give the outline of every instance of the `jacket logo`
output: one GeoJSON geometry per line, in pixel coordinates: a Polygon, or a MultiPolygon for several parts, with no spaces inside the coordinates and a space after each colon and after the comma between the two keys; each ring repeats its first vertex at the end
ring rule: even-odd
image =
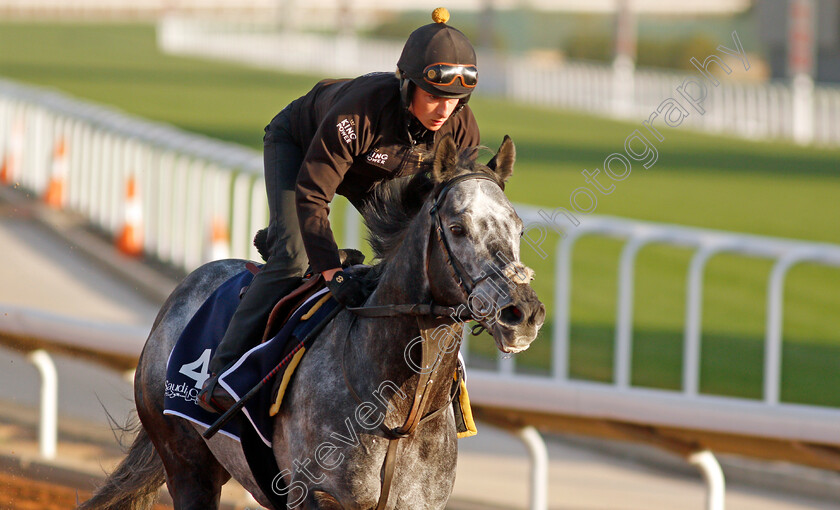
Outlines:
{"type": "Polygon", "coordinates": [[[348,119],[344,119],[336,125],[338,129],[339,133],[345,142],[349,144],[351,141],[356,140],[357,136],[354,130],[354,121],[348,119]]]}
{"type": "Polygon", "coordinates": [[[389,157],[388,154],[378,152],[378,149],[374,149],[367,154],[366,159],[370,163],[384,166],[389,157]]]}

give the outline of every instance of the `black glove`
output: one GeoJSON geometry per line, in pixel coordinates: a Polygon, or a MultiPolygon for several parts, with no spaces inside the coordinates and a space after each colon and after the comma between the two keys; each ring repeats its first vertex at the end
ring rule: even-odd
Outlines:
{"type": "Polygon", "coordinates": [[[343,271],[336,272],[331,281],[327,281],[327,286],[335,299],[340,303],[349,307],[357,307],[363,304],[369,294],[367,284],[361,279],[343,271]]]}

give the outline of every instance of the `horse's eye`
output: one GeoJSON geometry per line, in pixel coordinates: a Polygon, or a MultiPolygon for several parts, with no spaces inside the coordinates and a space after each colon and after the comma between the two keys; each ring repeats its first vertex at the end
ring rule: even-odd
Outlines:
{"type": "Polygon", "coordinates": [[[464,230],[463,226],[456,224],[454,224],[449,227],[452,234],[456,236],[460,236],[464,235],[464,230]]]}

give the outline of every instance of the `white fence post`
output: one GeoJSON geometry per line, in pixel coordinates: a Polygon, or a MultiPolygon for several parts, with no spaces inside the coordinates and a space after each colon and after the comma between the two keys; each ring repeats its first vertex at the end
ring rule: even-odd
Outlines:
{"type": "Polygon", "coordinates": [[[619,270],[619,286],[617,304],[616,330],[614,360],[614,382],[620,388],[628,388],[631,383],[632,357],[632,336],[633,324],[635,263],[639,250],[654,240],[642,233],[635,234],[625,246],[620,257],[619,270]]]}
{"type": "Polygon", "coordinates": [[[725,506],[725,480],[723,472],[717,460],[712,452],[707,450],[703,450],[692,454],[688,457],[688,461],[699,468],[704,477],[707,486],[706,503],[706,510],[724,510],[725,506]]]}
{"type": "Polygon", "coordinates": [[[811,143],[814,137],[814,85],[813,80],[810,76],[803,74],[797,74],[792,81],[793,117],[793,138],[796,143],[801,144],[807,144],[811,143]]]}
{"type": "Polygon", "coordinates": [[[793,265],[810,257],[807,252],[795,251],[778,259],[772,270],[768,286],[767,307],[766,321],[767,321],[765,347],[763,396],[765,402],[770,405],[778,404],[780,400],[782,359],[782,335],[784,288],[784,282],[787,274],[793,265]]]}
{"type": "Polygon", "coordinates": [[[613,96],[612,111],[615,116],[619,118],[632,118],[634,108],[635,84],[635,65],[632,59],[625,55],[619,55],[614,60],[612,66],[612,82],[613,96]]]}
{"type": "Polygon", "coordinates": [[[528,450],[530,458],[529,493],[529,510],[548,510],[548,452],[545,443],[540,434],[533,426],[526,426],[514,432],[525,444],[528,450]]]}
{"type": "Polygon", "coordinates": [[[344,241],[343,239],[344,248],[352,248],[360,246],[359,243],[361,239],[361,228],[362,224],[361,220],[361,216],[356,210],[352,203],[348,201],[345,209],[344,218],[344,241]]]}
{"type": "Polygon", "coordinates": [[[555,322],[552,340],[552,375],[557,380],[566,380],[569,376],[569,348],[571,321],[572,254],[575,243],[584,232],[580,230],[572,230],[567,233],[565,238],[559,241],[555,263],[555,322]]]}
{"type": "Polygon", "coordinates": [[[682,389],[684,394],[688,396],[696,396],[699,392],[699,372],[701,356],[701,338],[702,324],[703,278],[706,265],[710,258],[721,251],[723,247],[716,245],[707,245],[698,250],[692,258],[689,266],[687,288],[686,313],[684,332],[683,374],[682,389]]]}
{"type": "Polygon", "coordinates": [[[39,444],[40,455],[47,460],[56,458],[57,438],[58,398],[58,379],[56,369],[51,357],[47,351],[40,349],[28,354],[28,360],[34,364],[38,370],[41,378],[40,405],[39,444]]]}

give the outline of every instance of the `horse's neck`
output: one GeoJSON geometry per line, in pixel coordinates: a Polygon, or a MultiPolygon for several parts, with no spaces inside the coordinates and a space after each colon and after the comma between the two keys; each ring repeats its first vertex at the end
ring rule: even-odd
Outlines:
{"type": "MultiPolygon", "coordinates": [[[[391,257],[379,279],[376,289],[367,301],[365,306],[378,306],[400,304],[430,303],[431,295],[425,273],[424,259],[428,234],[423,235],[426,226],[415,220],[396,254],[391,257]]],[[[402,351],[411,340],[420,334],[417,319],[408,315],[399,317],[381,318],[365,321],[362,327],[366,329],[363,337],[369,340],[366,345],[368,351],[384,362],[383,367],[406,368],[402,351]]]]}
{"type": "MultiPolygon", "coordinates": [[[[426,244],[429,239],[430,217],[422,211],[409,229],[397,253],[390,258],[375,290],[365,306],[378,306],[394,304],[428,304],[432,298],[425,267],[426,244]]],[[[369,360],[369,372],[376,373],[379,380],[390,380],[400,385],[418,374],[417,367],[407,360],[407,348],[414,342],[415,348],[410,349],[416,357],[421,350],[416,341],[421,333],[417,318],[409,316],[368,319],[359,319],[359,333],[357,338],[364,339],[363,345],[357,347],[369,360]]],[[[456,365],[457,350],[444,354],[441,364],[441,370],[453,370],[456,365]]],[[[447,394],[449,389],[442,386],[435,393],[447,394]]],[[[438,378],[444,382],[448,378],[438,378]]]]}
{"type": "Polygon", "coordinates": [[[378,305],[393,304],[427,303],[431,298],[429,284],[427,280],[425,261],[431,219],[424,207],[411,223],[399,247],[390,257],[383,272],[380,276],[377,287],[368,303],[378,305]]]}

